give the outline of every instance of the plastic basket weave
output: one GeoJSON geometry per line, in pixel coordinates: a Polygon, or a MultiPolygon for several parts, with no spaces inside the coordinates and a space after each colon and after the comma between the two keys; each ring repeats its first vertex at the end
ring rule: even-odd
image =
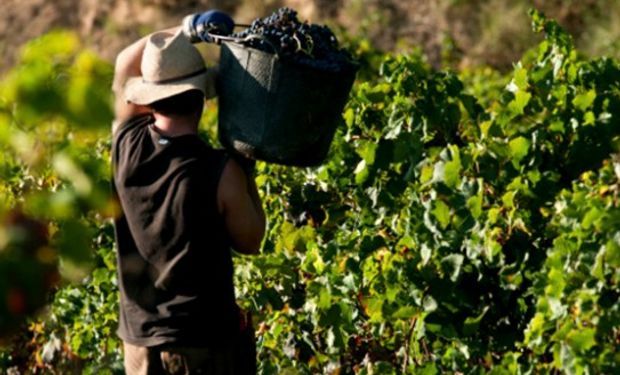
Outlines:
{"type": "Polygon", "coordinates": [[[246,47],[234,42],[224,42],[221,46],[218,87],[219,115],[218,129],[220,141],[224,146],[250,158],[286,165],[301,166],[319,165],[325,160],[355,77],[356,69],[354,65],[338,73],[327,72],[283,62],[277,55],[246,47]]]}

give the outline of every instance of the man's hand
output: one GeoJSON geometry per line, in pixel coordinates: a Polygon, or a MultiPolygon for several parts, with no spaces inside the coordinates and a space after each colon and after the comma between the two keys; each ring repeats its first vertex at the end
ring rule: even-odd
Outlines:
{"type": "Polygon", "coordinates": [[[186,16],[183,20],[182,25],[183,33],[189,38],[192,43],[196,43],[201,41],[206,42],[213,42],[213,41],[209,34],[221,35],[228,35],[232,34],[235,24],[231,17],[226,13],[216,10],[211,10],[206,12],[193,14],[186,16]]]}

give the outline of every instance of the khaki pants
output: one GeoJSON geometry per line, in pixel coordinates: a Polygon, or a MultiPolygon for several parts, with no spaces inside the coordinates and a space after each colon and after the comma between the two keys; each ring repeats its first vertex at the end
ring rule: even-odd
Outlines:
{"type": "Polygon", "coordinates": [[[219,375],[234,375],[233,351],[231,347],[225,348],[187,348],[183,347],[173,348],[155,348],[139,347],[124,342],[124,364],[127,375],[191,375],[196,374],[219,375]]]}
{"type": "Polygon", "coordinates": [[[140,347],[124,342],[124,364],[127,375],[192,375],[196,374],[217,375],[256,375],[256,351],[255,334],[251,322],[251,316],[247,313],[243,313],[240,318],[240,325],[239,330],[233,343],[226,345],[216,345],[208,348],[176,347],[154,348],[140,347]]]}
{"type": "Polygon", "coordinates": [[[234,333],[235,337],[232,343],[216,345],[209,347],[163,347],[149,348],[132,345],[123,341],[123,347],[125,359],[125,371],[127,375],[192,375],[196,374],[217,375],[256,375],[256,344],[251,313],[246,311],[239,311],[239,331],[234,333]]]}

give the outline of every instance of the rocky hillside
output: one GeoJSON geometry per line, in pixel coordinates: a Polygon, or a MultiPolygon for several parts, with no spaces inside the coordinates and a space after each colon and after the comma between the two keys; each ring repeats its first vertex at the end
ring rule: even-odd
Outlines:
{"type": "Polygon", "coordinates": [[[232,14],[239,23],[246,23],[281,6],[290,6],[297,10],[303,19],[342,27],[347,34],[367,36],[379,49],[391,50],[421,47],[434,65],[446,62],[469,65],[488,64],[501,68],[508,68],[533,41],[526,9],[533,4],[557,19],[578,38],[589,30],[588,25],[593,24],[605,26],[605,19],[620,14],[620,3],[614,0],[585,0],[581,1],[549,0],[469,0],[465,1],[441,0],[181,0],[3,0],[0,5],[0,71],[14,64],[17,51],[24,42],[55,28],[69,28],[77,31],[86,42],[104,58],[111,60],[124,45],[144,34],[158,28],[178,24],[185,14],[216,7],[232,14]]]}

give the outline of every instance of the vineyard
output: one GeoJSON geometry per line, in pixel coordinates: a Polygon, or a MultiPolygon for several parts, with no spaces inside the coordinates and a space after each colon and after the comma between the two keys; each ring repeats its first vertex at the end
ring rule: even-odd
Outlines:
{"type": "MultiPolygon", "coordinates": [[[[488,69],[458,71],[432,69],[421,53],[390,55],[375,51],[361,39],[346,42],[362,65],[325,165],[313,168],[297,168],[257,162],[256,179],[268,217],[268,231],[260,256],[235,256],[236,286],[239,303],[254,313],[260,374],[620,374],[620,63],[612,58],[585,58],[557,23],[531,10],[532,26],[542,36],[507,75],[488,69]]],[[[57,31],[32,41],[22,50],[19,63],[0,80],[0,374],[123,374],[121,345],[115,334],[118,308],[112,219],[119,210],[110,192],[111,65],[85,49],[71,32],[57,31]]],[[[207,103],[201,130],[204,139],[216,144],[217,101],[207,103]]]]}

